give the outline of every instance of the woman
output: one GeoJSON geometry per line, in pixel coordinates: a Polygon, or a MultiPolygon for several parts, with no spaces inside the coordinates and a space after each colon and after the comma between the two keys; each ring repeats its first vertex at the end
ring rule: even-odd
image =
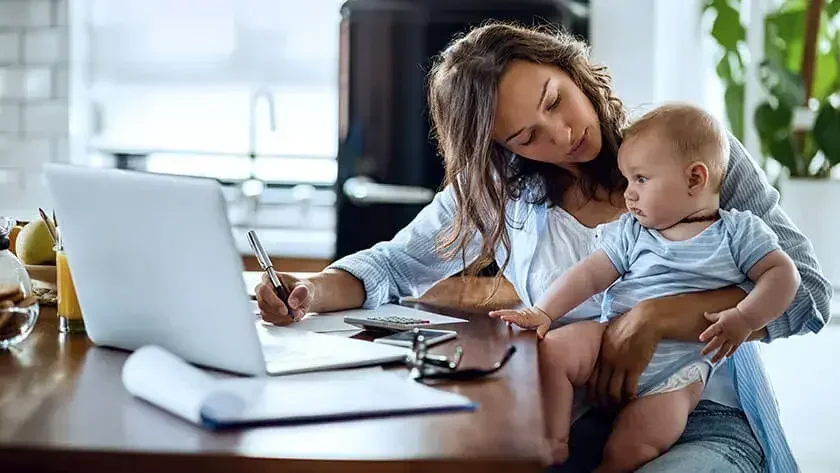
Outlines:
{"type": "MultiPolygon", "coordinates": [[[[296,318],[306,312],[377,306],[399,296],[421,294],[433,284],[466,268],[476,269],[495,261],[526,305],[538,298],[556,275],[594,250],[594,226],[616,219],[625,210],[623,193],[626,183],[618,172],[616,156],[627,114],[612,90],[607,69],[589,63],[586,46],[572,37],[502,24],[487,24],[454,41],[438,59],[430,75],[430,110],[439,147],[445,159],[447,185],[419,215],[392,240],[340,260],[306,281],[284,276],[293,289],[289,302],[296,318]]],[[[646,473],[670,471],[712,471],[759,472],[766,466],[775,471],[791,471],[795,467],[782,433],[774,403],[753,344],[746,344],[714,374],[677,445],[641,469],[646,473]]],[[[709,323],[702,314],[734,306],[749,288],[731,288],[646,301],[609,324],[589,391],[599,403],[619,402],[634,389],[660,338],[695,341],[709,323]]],[[[762,217],[779,236],[782,247],[795,260],[803,282],[791,307],[781,318],[753,336],[766,341],[822,328],[828,317],[831,288],[821,276],[809,242],[792,225],[777,204],[778,196],[734,138],[728,172],[722,191],[721,207],[749,210],[762,217]]],[[[570,457],[559,471],[587,471],[597,464],[612,420],[610,411],[591,410],[573,424],[570,457]]],[[[263,284],[257,287],[259,305],[265,319],[282,325],[292,320],[272,290],[263,284]]],[[[577,320],[598,318],[598,304],[585,304],[563,319],[577,320]]],[[[541,360],[563,354],[540,352],[541,360]]]]}

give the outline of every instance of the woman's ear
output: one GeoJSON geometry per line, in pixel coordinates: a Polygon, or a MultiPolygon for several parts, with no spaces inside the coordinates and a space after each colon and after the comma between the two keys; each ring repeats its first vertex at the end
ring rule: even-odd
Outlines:
{"type": "Polygon", "coordinates": [[[686,173],[689,195],[696,195],[708,185],[709,181],[709,170],[705,163],[697,161],[690,164],[686,169],[686,173]]]}

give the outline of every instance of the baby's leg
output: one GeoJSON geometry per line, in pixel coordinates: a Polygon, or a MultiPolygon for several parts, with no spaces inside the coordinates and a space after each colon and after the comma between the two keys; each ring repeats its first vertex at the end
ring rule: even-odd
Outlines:
{"type": "Polygon", "coordinates": [[[594,473],[630,472],[659,456],[673,445],[684,431],[688,416],[698,403],[704,387],[703,381],[696,381],[688,386],[674,391],[642,397],[633,401],[621,410],[605,447],[602,463],[594,473]]]}
{"type": "Polygon", "coordinates": [[[568,444],[573,403],[574,387],[583,386],[591,375],[599,352],[602,336],[606,326],[597,322],[585,321],[572,323],[566,326],[550,331],[539,345],[539,362],[543,404],[549,448],[554,463],[564,463],[568,457],[568,444]]]}

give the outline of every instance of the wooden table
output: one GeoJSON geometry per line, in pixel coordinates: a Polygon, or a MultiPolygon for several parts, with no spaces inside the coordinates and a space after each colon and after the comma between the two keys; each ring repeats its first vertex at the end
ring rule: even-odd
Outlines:
{"type": "Polygon", "coordinates": [[[481,313],[448,309],[439,312],[471,319],[469,323],[452,326],[459,331],[459,339],[434,348],[436,352],[451,353],[458,344],[465,348],[464,366],[490,366],[513,343],[518,351],[503,370],[486,380],[450,384],[443,387],[471,398],[480,405],[475,412],[408,416],[293,426],[272,426],[214,433],[208,432],[130,396],[121,385],[120,371],[127,352],[93,346],[84,335],[59,335],[53,307],[43,307],[36,329],[26,341],[7,352],[0,352],[0,468],[4,471],[76,471],[95,472],[170,471],[329,472],[432,471],[436,473],[462,471],[539,471],[543,429],[535,337],[530,333],[518,333],[481,313]]]}

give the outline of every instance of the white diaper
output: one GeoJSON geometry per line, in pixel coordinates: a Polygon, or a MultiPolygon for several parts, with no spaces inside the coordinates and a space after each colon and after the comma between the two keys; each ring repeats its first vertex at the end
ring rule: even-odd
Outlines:
{"type": "Polygon", "coordinates": [[[675,391],[686,387],[695,382],[700,381],[705,385],[710,371],[709,365],[704,362],[696,362],[680,369],[666,380],[650,389],[642,395],[643,397],[655,394],[660,394],[675,391]]]}

